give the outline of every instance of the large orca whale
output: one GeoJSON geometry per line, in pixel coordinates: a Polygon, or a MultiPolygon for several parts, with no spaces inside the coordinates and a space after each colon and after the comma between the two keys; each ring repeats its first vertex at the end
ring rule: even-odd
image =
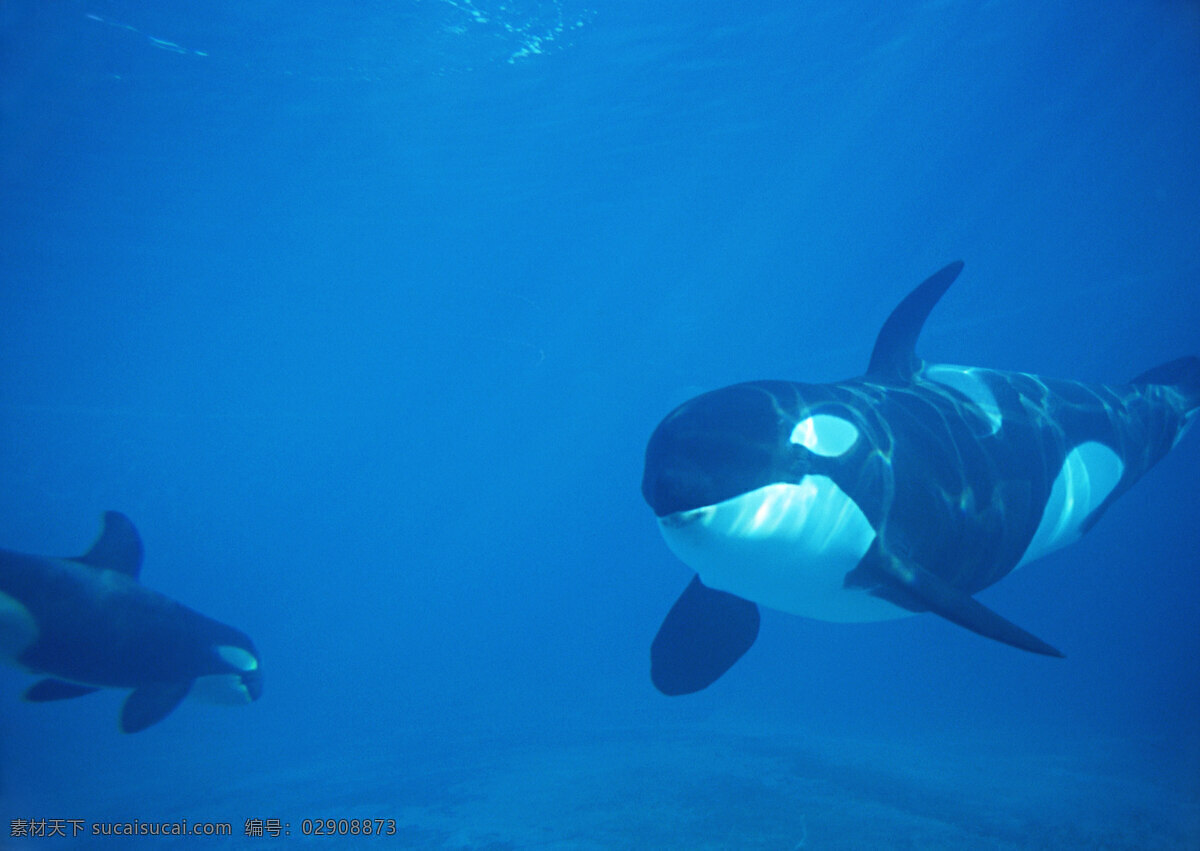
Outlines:
{"type": "Polygon", "coordinates": [[[693,693],[713,683],[750,648],[759,630],[759,605],[826,621],[875,621],[930,611],[981,635],[1036,653],[1061,657],[1058,650],[989,609],[972,596],[1027,563],[1071,542],[1090,529],[1110,505],[1176,445],[1200,408],[1200,359],[1188,356],[1150,370],[1121,386],[1094,385],[981,368],[925,363],[914,353],[918,336],[929,313],[963,268],[957,261],[928,278],[899,304],[881,329],[864,376],[828,385],[756,380],[708,392],[680,405],[657,426],[647,445],[642,490],[670,549],[697,573],[667,615],[651,647],[651,678],[657,689],[668,695],[693,693]]]}
{"type": "Polygon", "coordinates": [[[244,633],[205,616],[139,583],[138,579],[144,549],[131,520],[116,511],[105,512],[101,533],[87,553],[73,558],[57,558],[0,550],[0,657],[31,673],[46,676],[27,689],[24,698],[36,702],[73,698],[104,688],[132,689],[120,712],[120,730],[136,733],[165,718],[188,694],[221,703],[250,703],[261,695],[262,674],[255,646],[244,633]]]}

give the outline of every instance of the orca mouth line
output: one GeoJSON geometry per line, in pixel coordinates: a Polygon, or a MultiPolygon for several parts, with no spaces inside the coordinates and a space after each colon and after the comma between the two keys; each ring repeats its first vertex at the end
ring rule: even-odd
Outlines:
{"type": "Polygon", "coordinates": [[[679,488],[659,484],[653,485],[643,484],[643,498],[660,522],[674,525],[685,522],[692,522],[715,511],[721,504],[740,497],[758,488],[753,485],[741,487],[724,487],[717,493],[713,487],[703,488],[679,488]]]}
{"type": "Polygon", "coordinates": [[[710,505],[677,511],[658,517],[659,523],[668,528],[683,528],[708,519],[717,511],[717,506],[710,505]]]}

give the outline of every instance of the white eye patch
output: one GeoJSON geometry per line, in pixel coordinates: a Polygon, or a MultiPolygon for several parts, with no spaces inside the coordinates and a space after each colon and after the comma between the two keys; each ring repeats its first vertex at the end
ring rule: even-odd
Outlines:
{"type": "Polygon", "coordinates": [[[828,414],[816,414],[799,422],[793,430],[790,439],[792,443],[801,445],[818,455],[825,457],[837,457],[848,451],[857,441],[859,433],[857,428],[851,423],[843,418],[828,414]]]}
{"type": "Polygon", "coordinates": [[[217,655],[223,660],[239,670],[244,671],[251,671],[258,668],[258,661],[251,653],[239,647],[230,645],[221,645],[216,648],[217,655]]]}

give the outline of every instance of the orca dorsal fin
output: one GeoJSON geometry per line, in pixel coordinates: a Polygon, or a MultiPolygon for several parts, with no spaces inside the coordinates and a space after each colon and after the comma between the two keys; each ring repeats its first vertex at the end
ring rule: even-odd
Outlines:
{"type": "Polygon", "coordinates": [[[117,511],[106,511],[103,516],[101,532],[89,550],[73,560],[97,568],[113,570],[127,575],[134,579],[138,578],[143,554],[143,548],[139,535],[129,518],[117,511]]]}
{"type": "Polygon", "coordinates": [[[905,297],[893,311],[878,334],[866,375],[892,380],[909,381],[920,367],[920,362],[915,353],[915,346],[924,323],[935,305],[960,273],[964,265],[962,261],[955,261],[932,275],[905,297]]]}

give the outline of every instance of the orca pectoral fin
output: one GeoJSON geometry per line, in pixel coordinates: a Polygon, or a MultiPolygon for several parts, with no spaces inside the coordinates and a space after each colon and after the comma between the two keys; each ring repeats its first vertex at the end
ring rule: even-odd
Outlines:
{"type": "Polygon", "coordinates": [[[131,692],[123,704],[120,719],[120,728],[122,732],[129,733],[139,732],[159,722],[173,711],[186,696],[191,686],[191,680],[180,683],[156,683],[140,687],[131,692]]]}
{"type": "Polygon", "coordinates": [[[978,634],[1023,650],[1043,655],[1062,658],[1065,654],[999,615],[969,595],[922,568],[914,565],[901,565],[894,560],[890,566],[882,569],[885,579],[885,586],[871,592],[886,599],[890,597],[886,589],[890,586],[899,590],[900,601],[906,596],[925,609],[978,634]]]}
{"type": "Polygon", "coordinates": [[[689,694],[702,690],[717,680],[752,646],[758,634],[760,619],[758,608],[754,603],[728,593],[708,588],[695,576],[670,610],[651,645],[651,679],[658,691],[670,696],[689,694]]]}
{"type": "Polygon", "coordinates": [[[99,690],[99,688],[48,678],[35,683],[27,689],[23,695],[23,699],[30,702],[47,702],[74,698],[86,695],[99,690]]]}

